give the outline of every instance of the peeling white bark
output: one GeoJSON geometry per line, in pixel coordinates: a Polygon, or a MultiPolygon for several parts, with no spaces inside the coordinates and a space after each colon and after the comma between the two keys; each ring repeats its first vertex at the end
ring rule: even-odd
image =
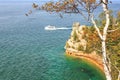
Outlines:
{"type": "Polygon", "coordinates": [[[106,41],[105,43],[106,40],[108,28],[110,24],[110,17],[108,8],[107,4],[109,3],[107,1],[109,0],[102,0],[104,2],[102,3],[103,9],[104,13],[105,11],[106,18],[106,22],[105,26],[103,30],[103,33],[102,46],[103,60],[103,61],[104,70],[106,77],[107,80],[112,80],[112,79],[109,69],[109,64],[107,60],[106,46],[106,41]]]}
{"type": "Polygon", "coordinates": [[[96,24],[95,20],[94,19],[92,14],[91,20],[94,26],[97,31],[99,36],[102,41],[102,48],[103,62],[104,70],[106,77],[107,80],[112,80],[112,78],[110,72],[110,68],[109,70],[110,66],[108,65],[110,65],[108,61],[107,60],[106,46],[106,41],[108,28],[110,24],[110,17],[108,8],[107,3],[108,5],[107,0],[102,0],[103,4],[102,2],[103,10],[105,12],[106,18],[106,22],[105,26],[103,30],[103,34],[101,34],[100,30],[96,24]]]}
{"type": "MultiPolygon", "coordinates": [[[[107,28],[104,28],[104,32],[103,30],[104,34],[103,35],[101,34],[99,29],[96,24],[95,20],[93,19],[93,15],[91,18],[92,22],[93,23],[95,28],[97,31],[99,36],[102,41],[102,50],[103,58],[103,62],[104,70],[106,77],[107,80],[112,80],[111,75],[109,69],[110,71],[109,66],[107,59],[106,48],[106,41],[105,43],[107,32],[107,28]]],[[[108,25],[105,26],[108,27],[108,25]]],[[[108,20],[109,20],[109,19],[108,18],[108,20]]],[[[108,22],[109,24],[109,21],[108,22]]]]}
{"type": "Polygon", "coordinates": [[[107,60],[106,51],[106,42],[104,41],[102,41],[102,50],[103,58],[103,62],[104,70],[106,77],[107,80],[112,80],[109,68],[109,64],[107,60]]]}
{"type": "Polygon", "coordinates": [[[91,20],[94,26],[97,31],[100,38],[102,41],[102,34],[101,34],[99,29],[94,19],[94,15],[92,14],[91,16],[91,20]]]}

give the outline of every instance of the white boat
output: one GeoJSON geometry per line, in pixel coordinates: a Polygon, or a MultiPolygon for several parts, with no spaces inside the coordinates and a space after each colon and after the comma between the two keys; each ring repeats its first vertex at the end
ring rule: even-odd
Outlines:
{"type": "Polygon", "coordinates": [[[56,27],[54,26],[49,25],[45,27],[45,30],[56,30],[56,27]]]}

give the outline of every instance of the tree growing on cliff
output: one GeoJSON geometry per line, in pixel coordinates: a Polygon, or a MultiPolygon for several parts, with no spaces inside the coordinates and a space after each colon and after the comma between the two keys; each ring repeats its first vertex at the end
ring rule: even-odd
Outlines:
{"type": "MultiPolygon", "coordinates": [[[[61,13],[74,13],[81,14],[86,20],[91,21],[91,22],[94,26],[94,27],[96,30],[98,34],[100,39],[101,39],[101,41],[102,47],[101,45],[102,50],[103,62],[104,70],[106,77],[107,80],[112,80],[111,73],[111,63],[109,57],[107,56],[106,47],[106,42],[108,30],[110,23],[110,16],[108,6],[108,2],[109,4],[108,0],[97,0],[99,1],[93,0],[61,0],[57,2],[49,2],[40,7],[36,6],[36,4],[33,4],[34,9],[35,8],[38,8],[42,10],[46,10],[48,12],[56,12],[60,14],[60,17],[62,17],[61,13]],[[94,19],[94,10],[99,6],[101,6],[101,4],[105,15],[105,24],[102,31],[101,32],[95,20],[94,19]],[[87,12],[87,15],[84,14],[84,12],[87,12]]],[[[119,70],[118,80],[120,79],[120,72],[119,70]]]]}

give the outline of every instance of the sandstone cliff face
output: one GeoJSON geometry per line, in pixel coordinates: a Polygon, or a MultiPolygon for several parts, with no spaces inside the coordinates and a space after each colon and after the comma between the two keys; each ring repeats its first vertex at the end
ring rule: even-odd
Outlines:
{"type": "Polygon", "coordinates": [[[66,43],[65,47],[66,51],[66,54],[72,56],[79,58],[83,58],[93,63],[97,66],[103,71],[102,59],[101,56],[98,55],[94,49],[90,52],[87,52],[88,48],[89,48],[88,43],[89,45],[89,39],[88,41],[89,37],[88,39],[89,36],[88,31],[88,27],[84,25],[79,25],[81,24],[77,22],[75,23],[74,23],[72,27],[72,31],[70,37],[66,43]]]}
{"type": "Polygon", "coordinates": [[[70,37],[66,43],[65,48],[66,49],[73,49],[77,51],[82,51],[86,50],[87,44],[87,40],[84,38],[88,35],[84,33],[86,32],[85,31],[87,27],[84,25],[80,25],[80,23],[79,22],[75,22],[72,27],[72,31],[70,37]]]}

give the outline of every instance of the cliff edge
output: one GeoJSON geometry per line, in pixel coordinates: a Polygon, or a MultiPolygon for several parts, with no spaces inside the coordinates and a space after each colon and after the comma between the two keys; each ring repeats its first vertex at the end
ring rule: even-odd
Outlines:
{"type": "Polygon", "coordinates": [[[87,51],[89,47],[89,40],[88,40],[90,35],[89,35],[87,31],[88,31],[88,27],[84,25],[80,25],[80,23],[79,22],[75,22],[74,24],[73,22],[72,31],[70,37],[67,41],[65,46],[66,52],[66,54],[72,56],[85,59],[88,60],[88,61],[93,63],[97,66],[103,71],[102,58],[101,56],[97,54],[97,53],[94,49],[90,52],[87,51]]]}

